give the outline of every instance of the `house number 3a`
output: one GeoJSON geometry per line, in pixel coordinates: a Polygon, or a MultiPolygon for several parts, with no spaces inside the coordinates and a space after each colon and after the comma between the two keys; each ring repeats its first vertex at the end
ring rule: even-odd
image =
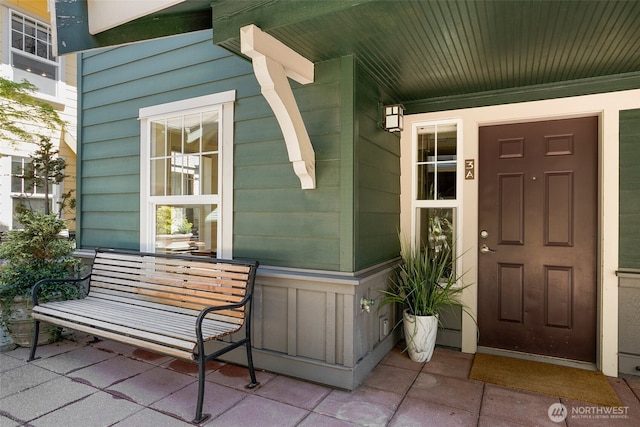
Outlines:
{"type": "Polygon", "coordinates": [[[468,180],[473,180],[475,177],[475,160],[473,159],[469,159],[465,160],[465,179],[468,180]]]}

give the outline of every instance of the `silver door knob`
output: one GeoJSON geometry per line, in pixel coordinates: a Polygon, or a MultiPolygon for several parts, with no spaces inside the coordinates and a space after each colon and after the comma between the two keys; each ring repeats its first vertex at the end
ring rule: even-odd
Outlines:
{"type": "Polygon", "coordinates": [[[491,253],[496,253],[496,251],[489,248],[486,244],[482,244],[480,247],[480,251],[482,254],[491,253]]]}

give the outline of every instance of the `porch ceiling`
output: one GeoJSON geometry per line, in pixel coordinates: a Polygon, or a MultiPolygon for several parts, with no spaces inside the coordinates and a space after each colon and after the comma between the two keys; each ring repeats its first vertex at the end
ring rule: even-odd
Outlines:
{"type": "MultiPolygon", "coordinates": [[[[636,0],[624,1],[567,0],[563,1],[527,0],[403,0],[184,0],[182,3],[93,36],[78,30],[69,33],[64,46],[58,41],[61,52],[106,46],[213,27],[214,43],[240,55],[239,35],[241,26],[255,24],[314,63],[354,53],[363,66],[391,95],[390,101],[405,102],[498,91],[522,87],[640,72],[640,2],[636,0]]],[[[87,0],[56,0],[58,33],[65,34],[77,21],[87,0]],[[65,9],[76,3],[78,10],[69,14],[65,9]]]]}
{"type": "Polygon", "coordinates": [[[315,2],[279,0],[255,2],[240,2],[222,0],[213,2],[214,43],[239,54],[239,27],[254,23],[313,62],[322,61],[354,53],[364,67],[385,87],[396,101],[404,102],[514,88],[635,72],[640,70],[640,1],[544,1],[538,0],[496,1],[363,1],[315,2]]]}

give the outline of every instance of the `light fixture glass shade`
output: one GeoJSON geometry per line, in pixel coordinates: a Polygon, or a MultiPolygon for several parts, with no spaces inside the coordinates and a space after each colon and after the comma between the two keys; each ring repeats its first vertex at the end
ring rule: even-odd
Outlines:
{"type": "Polygon", "coordinates": [[[403,119],[404,107],[401,105],[398,104],[394,105],[384,106],[384,124],[385,130],[391,132],[402,131],[403,127],[403,119]]]}

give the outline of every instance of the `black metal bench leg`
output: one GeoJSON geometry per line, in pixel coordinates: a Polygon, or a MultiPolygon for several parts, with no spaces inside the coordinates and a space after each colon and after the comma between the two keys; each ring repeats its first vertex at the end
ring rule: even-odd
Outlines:
{"type": "Polygon", "coordinates": [[[246,386],[246,387],[250,389],[255,387],[260,384],[257,381],[254,366],[253,367],[252,351],[251,342],[249,341],[244,345],[246,346],[247,354],[247,360],[249,372],[250,373],[251,383],[246,386]]]}
{"type": "Polygon", "coordinates": [[[34,332],[32,340],[32,344],[28,361],[29,362],[35,359],[35,354],[38,342],[39,330],[40,324],[39,320],[35,320],[34,328],[34,332]]]}
{"type": "Polygon", "coordinates": [[[205,383],[205,369],[206,361],[204,355],[204,349],[200,349],[198,357],[198,393],[195,418],[191,421],[195,424],[199,424],[206,420],[210,416],[207,414],[203,415],[202,411],[203,407],[203,402],[205,383]]]}

